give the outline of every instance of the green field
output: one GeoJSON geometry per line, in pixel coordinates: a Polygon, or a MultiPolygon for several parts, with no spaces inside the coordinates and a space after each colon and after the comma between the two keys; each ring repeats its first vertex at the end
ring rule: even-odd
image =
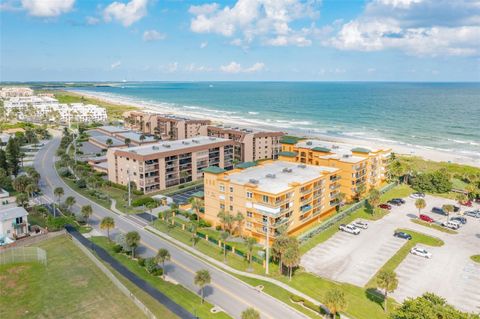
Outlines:
{"type": "Polygon", "coordinates": [[[416,218],[410,220],[412,221],[412,222],[423,226],[437,230],[445,233],[452,234],[458,234],[458,232],[454,230],[444,227],[434,223],[429,223],[419,219],[414,219],[416,218]]]}
{"type": "Polygon", "coordinates": [[[454,174],[460,175],[471,174],[480,174],[480,168],[470,166],[461,164],[442,162],[438,162],[424,159],[420,157],[412,156],[397,156],[401,163],[407,164],[412,171],[425,173],[426,172],[433,172],[442,169],[446,169],[449,173],[454,174]]]}
{"type": "Polygon", "coordinates": [[[38,247],[47,250],[48,266],[34,262],[30,263],[12,264],[0,266],[0,318],[145,318],[144,314],[104,275],[98,267],[85,256],[81,250],[74,245],[68,237],[61,236],[39,243],[38,247]]]}

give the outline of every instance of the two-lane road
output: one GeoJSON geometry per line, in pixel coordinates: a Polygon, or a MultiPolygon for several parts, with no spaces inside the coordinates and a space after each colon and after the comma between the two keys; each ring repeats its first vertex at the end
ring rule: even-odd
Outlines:
{"type": "Polygon", "coordinates": [[[249,307],[253,307],[260,311],[262,318],[277,319],[288,319],[307,318],[306,316],[274,298],[258,291],[236,278],[187,253],[169,242],[145,230],[140,223],[133,221],[127,217],[118,215],[86,198],[69,188],[58,175],[54,167],[55,153],[60,141],[60,136],[56,135],[36,156],[35,167],[42,177],[41,184],[42,191],[46,197],[53,198],[53,188],[62,186],[65,192],[64,198],[73,195],[76,199],[74,210],[78,211],[82,205],[91,205],[94,212],[90,223],[99,231],[99,220],[106,216],[115,218],[116,231],[124,232],[137,231],[141,236],[141,247],[137,250],[144,256],[153,256],[159,248],[167,248],[173,258],[166,266],[167,274],[173,279],[196,294],[199,288],[194,285],[194,276],[196,271],[202,269],[208,269],[212,278],[212,282],[206,290],[206,297],[209,302],[220,307],[235,318],[240,318],[242,311],[249,307]]]}

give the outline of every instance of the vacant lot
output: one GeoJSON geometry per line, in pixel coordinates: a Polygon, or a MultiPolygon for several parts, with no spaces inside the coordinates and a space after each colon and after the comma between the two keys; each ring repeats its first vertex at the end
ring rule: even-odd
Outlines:
{"type": "Polygon", "coordinates": [[[0,318],[144,318],[143,313],[122,293],[114,285],[65,235],[42,242],[38,246],[47,251],[48,262],[47,266],[37,263],[30,263],[12,264],[0,266],[0,318]]]}

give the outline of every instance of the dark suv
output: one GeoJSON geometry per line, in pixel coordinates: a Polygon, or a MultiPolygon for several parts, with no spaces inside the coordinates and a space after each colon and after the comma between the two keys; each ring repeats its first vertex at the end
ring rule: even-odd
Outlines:
{"type": "Polygon", "coordinates": [[[404,232],[396,231],[394,234],[394,236],[400,238],[410,240],[412,239],[412,236],[409,234],[404,232]]]}
{"type": "Polygon", "coordinates": [[[443,209],[438,207],[433,207],[435,208],[432,208],[431,212],[434,213],[442,215],[446,215],[445,216],[447,215],[443,209]]]}

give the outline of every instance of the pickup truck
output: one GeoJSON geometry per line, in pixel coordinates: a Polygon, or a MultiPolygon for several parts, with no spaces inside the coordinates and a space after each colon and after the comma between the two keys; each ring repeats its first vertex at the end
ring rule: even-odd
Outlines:
{"type": "Polygon", "coordinates": [[[346,224],[341,224],[339,227],[340,230],[342,231],[356,235],[360,234],[360,230],[358,228],[351,224],[345,225],[346,224]]]}

